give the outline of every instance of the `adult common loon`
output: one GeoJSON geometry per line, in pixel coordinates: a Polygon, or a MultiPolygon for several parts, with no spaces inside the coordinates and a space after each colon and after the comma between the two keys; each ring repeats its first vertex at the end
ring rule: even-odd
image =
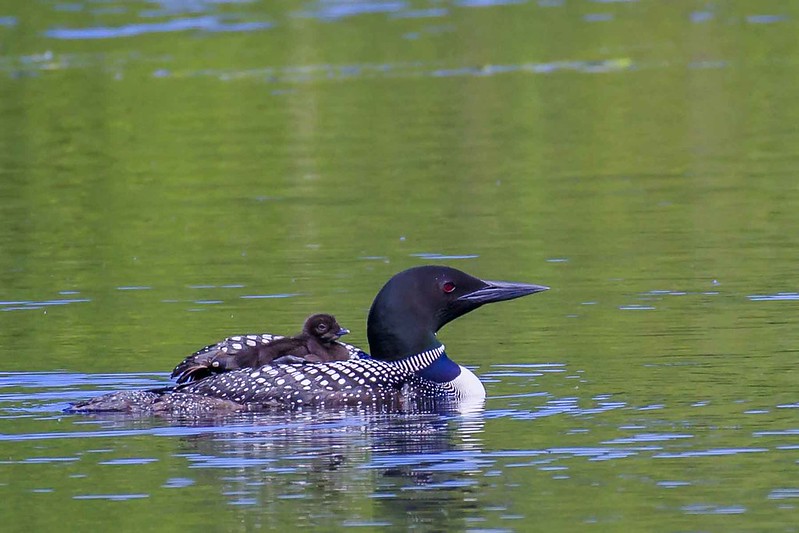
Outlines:
{"type": "Polygon", "coordinates": [[[314,314],[307,318],[304,324],[302,333],[293,337],[278,337],[268,334],[235,336],[213,345],[208,346],[189,356],[176,366],[171,375],[179,383],[199,380],[214,374],[242,368],[255,368],[270,364],[315,363],[347,360],[351,358],[350,351],[343,344],[336,342],[341,336],[348,334],[349,330],[342,328],[333,316],[328,314],[314,314]]]}
{"type": "Polygon", "coordinates": [[[177,414],[196,414],[276,408],[335,407],[350,405],[371,405],[391,410],[416,405],[425,409],[455,402],[482,402],[486,396],[484,386],[471,371],[449,359],[435,333],[445,324],[485,304],[513,299],[543,291],[549,287],[530,284],[481,280],[449,266],[419,266],[396,274],[379,291],[369,311],[366,330],[372,357],[327,363],[266,365],[258,368],[234,370],[174,387],[144,391],[125,391],[107,394],[69,407],[70,412],[114,411],[177,414]]]}

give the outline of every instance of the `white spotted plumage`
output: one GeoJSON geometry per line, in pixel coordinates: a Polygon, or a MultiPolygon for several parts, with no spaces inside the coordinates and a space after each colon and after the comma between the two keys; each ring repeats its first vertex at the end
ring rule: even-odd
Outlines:
{"type": "MultiPolygon", "coordinates": [[[[417,372],[427,367],[435,360],[444,355],[444,346],[398,361],[383,361],[365,358],[325,363],[294,365],[269,365],[256,369],[242,369],[219,374],[180,387],[175,392],[194,395],[206,395],[210,393],[219,398],[247,405],[251,408],[260,405],[309,405],[377,403],[392,400],[402,400],[401,396],[408,396],[409,392],[424,398],[459,397],[467,392],[453,385],[457,379],[452,382],[438,383],[420,377],[417,372]]],[[[467,379],[470,386],[474,387],[474,383],[467,379]]]]}

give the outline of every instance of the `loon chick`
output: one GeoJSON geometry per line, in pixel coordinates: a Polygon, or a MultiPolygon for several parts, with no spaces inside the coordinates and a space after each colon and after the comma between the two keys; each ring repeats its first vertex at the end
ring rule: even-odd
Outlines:
{"type": "Polygon", "coordinates": [[[348,349],[336,341],[342,336],[348,334],[349,330],[341,327],[333,316],[328,314],[315,314],[307,318],[304,324],[302,333],[293,337],[277,337],[257,335],[230,337],[219,343],[205,347],[186,358],[176,366],[171,375],[179,383],[197,381],[213,374],[244,368],[253,368],[272,363],[312,363],[347,360],[351,357],[348,349]]]}
{"type": "Polygon", "coordinates": [[[471,371],[449,359],[435,333],[445,324],[485,304],[513,299],[549,289],[538,285],[481,280],[456,269],[443,266],[422,266],[406,270],[393,276],[378,293],[369,311],[367,329],[371,358],[301,365],[267,365],[259,368],[234,370],[172,388],[112,393],[73,405],[68,411],[76,412],[118,411],[198,415],[223,411],[256,410],[272,407],[338,407],[348,405],[369,405],[387,409],[405,408],[410,404],[425,409],[464,403],[483,402],[486,389],[471,371]]]}

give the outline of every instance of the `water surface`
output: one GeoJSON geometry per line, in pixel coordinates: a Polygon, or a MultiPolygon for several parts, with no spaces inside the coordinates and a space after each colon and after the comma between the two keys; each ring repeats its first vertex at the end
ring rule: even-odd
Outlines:
{"type": "Polygon", "coordinates": [[[0,507],[9,531],[80,529],[263,529],[517,531],[547,530],[796,531],[799,447],[795,260],[799,222],[799,107],[794,96],[799,8],[791,2],[522,1],[88,2],[0,2],[0,442],[0,507]],[[353,332],[349,340],[366,348],[365,319],[372,297],[393,272],[425,263],[450,265],[483,277],[546,284],[549,292],[479,310],[441,330],[450,356],[480,374],[490,395],[483,412],[464,415],[307,412],[194,420],[64,415],[68,403],[113,390],[164,386],[171,368],[191,351],[230,334],[256,332],[295,333],[311,312],[331,312],[353,332]]]}

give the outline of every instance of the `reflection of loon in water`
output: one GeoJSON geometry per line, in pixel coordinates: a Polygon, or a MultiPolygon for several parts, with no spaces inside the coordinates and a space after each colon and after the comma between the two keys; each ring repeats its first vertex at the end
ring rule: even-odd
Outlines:
{"type": "Polygon", "coordinates": [[[104,395],[72,406],[71,412],[92,412],[109,411],[186,414],[307,407],[375,406],[387,410],[402,410],[414,405],[424,410],[435,410],[441,406],[483,404],[485,389],[480,381],[471,371],[449,359],[435,333],[445,324],[487,303],[508,300],[546,290],[544,286],[482,280],[455,269],[441,266],[424,266],[410,269],[393,276],[379,292],[370,309],[367,328],[371,357],[326,363],[295,365],[269,365],[253,369],[234,370],[172,388],[144,391],[126,391],[104,395]]]}
{"type": "Polygon", "coordinates": [[[234,419],[239,428],[222,425],[219,433],[207,432],[182,439],[180,455],[185,455],[193,472],[203,472],[204,484],[219,485],[219,492],[225,494],[249,528],[276,524],[275,519],[290,512],[310,520],[310,525],[368,525],[372,521],[405,529],[413,525],[428,524],[436,530],[457,530],[474,507],[481,504],[476,486],[484,482],[481,434],[485,427],[481,411],[461,416],[446,416],[434,414],[389,415],[383,414],[368,415],[350,409],[339,412],[239,415],[234,419]],[[352,505],[353,498],[373,503],[364,507],[352,505]]]}

